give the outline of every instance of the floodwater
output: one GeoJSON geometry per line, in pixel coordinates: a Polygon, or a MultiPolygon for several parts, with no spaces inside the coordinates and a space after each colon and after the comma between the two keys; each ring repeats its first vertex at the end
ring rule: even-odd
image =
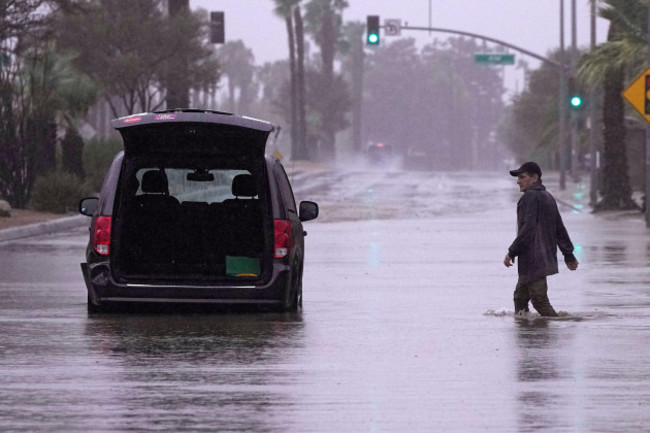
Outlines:
{"type": "Polygon", "coordinates": [[[306,224],[307,259],[305,267],[303,312],[294,315],[253,312],[186,314],[125,313],[87,316],[85,290],[78,264],[83,258],[86,229],[0,245],[0,431],[122,432],[129,431],[312,432],[633,432],[650,431],[650,234],[640,216],[622,214],[599,218],[579,210],[585,195],[584,187],[572,185],[558,197],[574,207],[560,207],[581,264],[575,273],[564,269],[549,279],[550,299],[562,317],[544,320],[532,312],[527,318],[514,318],[511,298],[517,272],[501,263],[515,230],[515,203],[520,193],[507,174],[373,172],[350,172],[295,174],[294,183],[299,199],[314,198],[323,205],[321,221],[306,224]]]}

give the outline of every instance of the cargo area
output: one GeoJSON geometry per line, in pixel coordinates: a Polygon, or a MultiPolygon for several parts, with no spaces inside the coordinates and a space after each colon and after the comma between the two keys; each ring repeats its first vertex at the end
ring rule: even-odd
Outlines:
{"type": "Polygon", "coordinates": [[[153,279],[197,279],[256,280],[262,277],[270,259],[272,239],[265,239],[265,233],[272,233],[270,215],[262,165],[236,164],[209,166],[202,157],[180,163],[176,157],[169,161],[142,157],[128,159],[121,181],[120,196],[115,209],[119,217],[115,220],[114,271],[122,280],[153,279]]]}

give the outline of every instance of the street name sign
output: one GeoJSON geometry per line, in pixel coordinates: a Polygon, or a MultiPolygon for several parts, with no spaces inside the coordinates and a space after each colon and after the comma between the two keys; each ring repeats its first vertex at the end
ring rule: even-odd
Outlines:
{"type": "Polygon", "coordinates": [[[637,111],[646,121],[650,123],[650,68],[648,68],[643,72],[623,91],[622,95],[637,111]]]}
{"type": "Polygon", "coordinates": [[[401,36],[401,19],[384,19],[384,32],[386,36],[401,36]]]}
{"type": "Polygon", "coordinates": [[[515,61],[514,60],[515,57],[514,54],[497,53],[475,53],[474,55],[475,63],[483,65],[514,65],[515,61]]]}

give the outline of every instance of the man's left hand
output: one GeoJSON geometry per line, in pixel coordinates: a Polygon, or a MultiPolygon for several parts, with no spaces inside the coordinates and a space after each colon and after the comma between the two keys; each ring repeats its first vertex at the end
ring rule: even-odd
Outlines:
{"type": "Polygon", "coordinates": [[[507,253],[504,259],[504,262],[503,262],[506,267],[510,267],[513,266],[514,262],[514,259],[508,254],[507,253]]]}
{"type": "Polygon", "coordinates": [[[566,264],[569,270],[573,271],[577,269],[579,264],[578,259],[566,262],[566,264]]]}

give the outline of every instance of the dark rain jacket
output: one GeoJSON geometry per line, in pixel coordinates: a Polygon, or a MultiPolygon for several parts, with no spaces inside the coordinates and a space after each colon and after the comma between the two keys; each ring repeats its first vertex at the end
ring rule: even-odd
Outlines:
{"type": "Polygon", "coordinates": [[[564,257],[565,263],[575,260],[573,253],[574,248],[558,210],[556,202],[552,196],[540,182],[529,188],[523,195],[517,205],[517,237],[509,248],[509,255],[513,258],[517,258],[518,263],[519,283],[523,284],[528,283],[558,272],[557,251],[558,246],[564,257]]]}

